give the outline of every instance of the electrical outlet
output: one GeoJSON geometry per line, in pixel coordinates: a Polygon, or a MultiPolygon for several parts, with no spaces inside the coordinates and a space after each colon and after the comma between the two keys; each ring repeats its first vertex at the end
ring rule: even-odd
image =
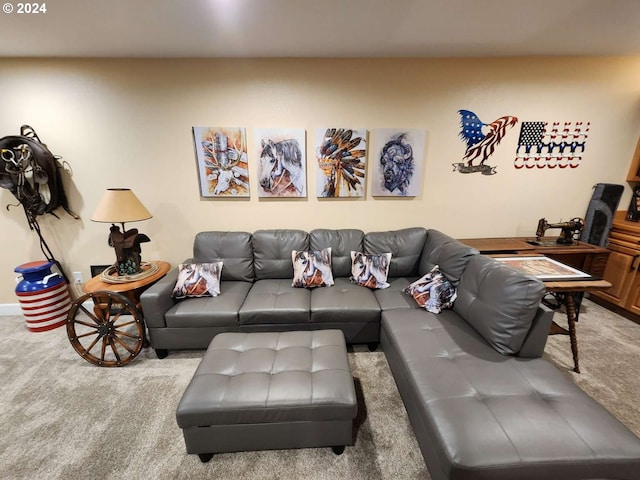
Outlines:
{"type": "Polygon", "coordinates": [[[82,272],[73,272],[74,283],[78,284],[78,283],[82,284],[83,282],[82,272]]]}

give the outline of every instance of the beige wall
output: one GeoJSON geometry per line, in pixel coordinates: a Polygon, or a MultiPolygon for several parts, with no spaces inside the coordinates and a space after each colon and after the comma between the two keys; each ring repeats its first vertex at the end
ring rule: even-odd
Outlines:
{"type": "MultiPolygon", "coordinates": [[[[367,231],[417,226],[433,227],[457,237],[532,235],[541,216],[553,222],[584,215],[595,182],[622,183],[627,187],[620,208],[627,208],[631,190],[624,181],[640,128],[640,57],[619,58],[421,59],[117,60],[0,60],[0,136],[17,134],[21,124],[31,124],[49,148],[69,163],[74,174],[66,183],[71,206],[83,219],[40,217],[45,238],[68,272],[79,271],[88,279],[90,264],[110,264],[115,256],[107,244],[108,225],[89,221],[102,192],[109,187],[131,187],[154,216],[151,220],[133,224],[152,239],[142,247],[144,259],[165,259],[175,264],[190,255],[194,233],[210,229],[251,231],[263,228],[355,227],[367,231]],[[387,127],[424,128],[427,132],[421,195],[414,199],[371,198],[371,174],[366,198],[348,200],[315,198],[314,129],[331,125],[370,129],[387,127]],[[515,115],[522,121],[574,121],[592,122],[583,162],[577,169],[514,169],[513,162],[520,126],[511,129],[488,163],[498,166],[496,176],[453,173],[451,165],[464,155],[457,109],[473,110],[487,123],[502,115],[515,115]],[[191,130],[193,125],[248,127],[252,198],[248,199],[200,199],[191,130]],[[258,199],[256,151],[252,129],[260,127],[296,127],[307,129],[308,183],[309,196],[305,199],[258,199]]],[[[3,209],[15,200],[9,192],[1,189],[0,288],[0,303],[15,303],[13,267],[22,263],[42,258],[35,233],[30,232],[20,208],[3,209]]]]}

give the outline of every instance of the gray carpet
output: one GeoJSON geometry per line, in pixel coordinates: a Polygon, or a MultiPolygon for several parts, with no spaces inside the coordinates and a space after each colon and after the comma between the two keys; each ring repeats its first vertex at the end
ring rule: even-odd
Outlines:
{"type": "MultiPolygon", "coordinates": [[[[3,385],[0,394],[0,476],[4,479],[166,479],[237,478],[266,479],[286,478],[341,479],[430,479],[383,353],[358,346],[349,354],[359,398],[356,445],[346,449],[343,455],[335,457],[330,448],[217,454],[209,464],[202,464],[196,455],[186,455],[181,433],[175,422],[175,408],[203,352],[173,352],[165,360],[158,360],[152,350],[146,349],[126,367],[109,369],[94,366],[81,359],[70,346],[63,328],[41,333],[27,332],[22,317],[0,317],[2,336],[0,340],[0,369],[3,385]]],[[[560,336],[550,337],[546,356],[591,395],[616,415],[636,433],[640,435],[640,413],[636,407],[640,394],[640,378],[637,374],[640,355],[640,326],[613,314],[592,302],[584,301],[578,329],[582,375],[573,374],[568,337],[560,336]]]]}
{"type": "MultiPolygon", "coordinates": [[[[545,350],[545,357],[553,363],[594,399],[604,406],[637,435],[640,436],[640,325],[628,320],[589,300],[584,300],[577,325],[580,373],[573,373],[573,360],[568,336],[554,335],[549,337],[545,350]]],[[[566,318],[558,311],[554,317],[558,324],[567,327],[566,318]]]]}

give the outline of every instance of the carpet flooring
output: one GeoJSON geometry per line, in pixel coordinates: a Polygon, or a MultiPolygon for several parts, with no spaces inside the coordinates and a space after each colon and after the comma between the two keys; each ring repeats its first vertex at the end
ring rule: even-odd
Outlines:
{"type": "MultiPolygon", "coordinates": [[[[182,434],[175,421],[175,408],[204,351],[171,352],[167,359],[159,360],[151,349],[146,349],[127,366],[120,368],[99,368],[81,359],[71,347],[64,328],[40,333],[28,332],[21,316],[0,316],[0,370],[2,381],[0,393],[0,477],[4,479],[194,479],[215,478],[260,479],[430,479],[383,352],[369,352],[364,346],[354,346],[349,352],[359,403],[356,443],[338,457],[328,448],[231,453],[217,455],[207,464],[202,464],[197,455],[186,455],[182,434]]],[[[568,336],[550,336],[545,356],[640,436],[640,380],[638,365],[640,361],[640,326],[585,299],[578,327],[582,375],[571,372],[572,360],[568,336]]],[[[558,312],[556,318],[560,324],[563,318],[558,312]]]]}

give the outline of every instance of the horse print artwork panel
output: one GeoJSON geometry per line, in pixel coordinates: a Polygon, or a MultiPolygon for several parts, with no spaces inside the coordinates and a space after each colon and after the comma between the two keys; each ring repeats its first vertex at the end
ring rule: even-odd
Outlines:
{"type": "Polygon", "coordinates": [[[307,197],[306,176],[306,133],[304,128],[264,128],[262,129],[255,129],[256,141],[259,164],[259,174],[258,189],[260,197],[307,197]]]}
{"type": "Polygon", "coordinates": [[[250,193],[247,152],[246,129],[242,127],[210,127],[198,126],[193,128],[194,144],[196,152],[197,167],[200,184],[200,193],[202,197],[249,197],[250,193]]]}
{"type": "Polygon", "coordinates": [[[421,129],[374,129],[374,163],[372,185],[372,196],[395,196],[416,197],[420,192],[425,144],[426,138],[426,132],[421,129]]]}
{"type": "Polygon", "coordinates": [[[331,198],[340,197],[364,197],[366,178],[367,130],[363,129],[330,127],[316,130],[316,158],[317,164],[316,185],[317,197],[331,198]]]}

